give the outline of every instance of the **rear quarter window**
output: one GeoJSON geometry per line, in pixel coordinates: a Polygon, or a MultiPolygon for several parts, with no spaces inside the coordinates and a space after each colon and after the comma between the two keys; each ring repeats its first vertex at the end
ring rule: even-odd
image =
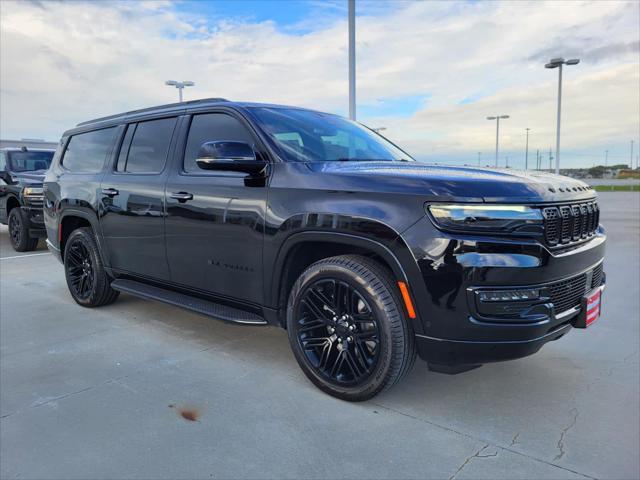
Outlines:
{"type": "Polygon", "coordinates": [[[61,164],[68,170],[74,173],[96,173],[102,170],[105,160],[114,140],[116,127],[108,128],[74,135],[70,138],[63,156],[61,164]]]}

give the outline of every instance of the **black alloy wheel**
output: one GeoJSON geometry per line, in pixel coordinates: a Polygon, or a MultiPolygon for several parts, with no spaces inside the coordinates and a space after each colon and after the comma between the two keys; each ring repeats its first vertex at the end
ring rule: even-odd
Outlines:
{"type": "Polygon", "coordinates": [[[67,273],[69,280],[69,285],[72,290],[72,294],[78,299],[85,300],[90,296],[95,282],[95,273],[90,253],[81,238],[75,238],[70,244],[66,254],[67,273]]]}
{"type": "Polygon", "coordinates": [[[111,288],[111,279],[107,274],[103,264],[93,231],[89,228],[84,227],[75,230],[71,233],[65,244],[63,258],[67,283],[70,292],[75,301],[79,304],[86,307],[96,307],[111,303],[117,299],[119,292],[111,288]]]}
{"type": "Polygon", "coordinates": [[[295,324],[296,335],[300,346],[308,360],[328,381],[338,384],[356,384],[371,375],[378,359],[379,341],[378,322],[371,308],[363,296],[351,284],[335,279],[322,279],[307,287],[301,296],[300,319],[295,324]]]}
{"type": "Polygon", "coordinates": [[[306,375],[318,388],[335,397],[350,401],[361,401],[369,399],[396,383],[410,371],[416,356],[412,326],[405,317],[400,295],[391,274],[384,266],[366,257],[355,255],[344,255],[320,260],[304,270],[291,289],[287,307],[287,326],[289,341],[298,364],[306,375]]]}

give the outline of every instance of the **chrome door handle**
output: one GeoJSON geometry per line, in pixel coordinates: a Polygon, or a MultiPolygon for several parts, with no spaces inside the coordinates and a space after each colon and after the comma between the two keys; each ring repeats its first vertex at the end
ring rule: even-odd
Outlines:
{"type": "Polygon", "coordinates": [[[102,190],[102,194],[109,197],[113,197],[119,194],[119,192],[117,189],[111,188],[105,188],[103,189],[102,190]]]}
{"type": "Polygon", "coordinates": [[[182,203],[193,199],[193,195],[191,193],[185,192],[175,192],[170,194],[170,197],[177,200],[182,203]]]}

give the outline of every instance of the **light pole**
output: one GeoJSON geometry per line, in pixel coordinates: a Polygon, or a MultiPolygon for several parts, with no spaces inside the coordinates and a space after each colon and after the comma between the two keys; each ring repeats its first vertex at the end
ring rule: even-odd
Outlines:
{"type": "Polygon", "coordinates": [[[525,159],[525,170],[529,169],[528,168],[528,148],[529,134],[530,128],[526,128],[526,140],[525,159]]]}
{"type": "Polygon", "coordinates": [[[495,160],[495,166],[498,167],[499,143],[499,129],[500,119],[507,119],[510,117],[507,115],[499,115],[497,116],[493,116],[487,117],[487,120],[496,120],[496,137],[495,160]]]}
{"type": "Polygon", "coordinates": [[[478,154],[478,166],[481,166],[481,152],[477,152],[478,154]]]}
{"type": "Polygon", "coordinates": [[[604,164],[606,168],[608,165],[608,150],[606,150],[605,153],[605,162],[604,164]]]}
{"type": "Polygon", "coordinates": [[[560,137],[561,115],[562,80],[562,69],[563,65],[576,65],[581,61],[578,59],[572,59],[566,60],[563,58],[555,58],[550,60],[550,62],[545,65],[545,68],[552,69],[559,68],[558,87],[557,123],[556,148],[556,162],[555,173],[559,175],[560,167],[560,137]]]}
{"type": "Polygon", "coordinates": [[[182,103],[183,101],[183,90],[185,87],[194,86],[195,84],[194,82],[190,81],[183,81],[167,80],[166,82],[165,80],[165,85],[170,86],[174,86],[178,89],[179,93],[179,102],[182,103]]]}
{"type": "Polygon", "coordinates": [[[633,169],[633,158],[634,142],[632,139],[630,142],[630,162],[629,164],[631,169],[633,169]]]}
{"type": "Polygon", "coordinates": [[[349,78],[349,118],[354,121],[356,120],[356,88],[355,53],[355,0],[348,0],[348,56],[349,70],[348,74],[349,78]]]}

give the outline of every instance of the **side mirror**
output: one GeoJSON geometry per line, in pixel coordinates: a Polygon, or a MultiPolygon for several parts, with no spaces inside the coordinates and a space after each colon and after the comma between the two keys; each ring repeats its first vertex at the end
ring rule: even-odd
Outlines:
{"type": "Polygon", "coordinates": [[[248,144],[243,142],[227,141],[213,141],[204,143],[200,148],[196,160],[198,167],[205,170],[234,171],[250,174],[256,174],[262,171],[265,167],[266,163],[256,159],[255,153],[252,147],[248,144]]]}

